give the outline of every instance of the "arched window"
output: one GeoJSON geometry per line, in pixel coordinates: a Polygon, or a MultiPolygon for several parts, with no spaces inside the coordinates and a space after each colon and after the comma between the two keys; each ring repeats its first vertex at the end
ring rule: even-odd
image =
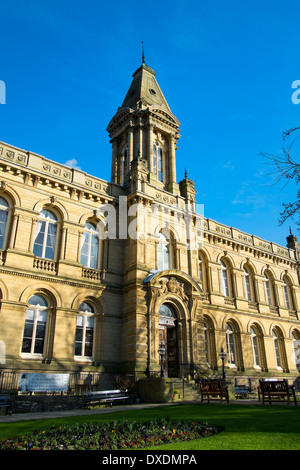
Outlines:
{"type": "Polygon", "coordinates": [[[36,228],[33,250],[34,255],[38,257],[53,260],[55,257],[55,253],[57,234],[57,219],[54,213],[44,208],[40,213],[37,223],[36,228]]]}
{"type": "Polygon", "coordinates": [[[257,368],[261,368],[261,354],[259,341],[259,337],[257,331],[254,327],[250,327],[251,339],[252,351],[254,367],[257,368]]]}
{"type": "Polygon", "coordinates": [[[211,368],[215,368],[216,366],[215,342],[214,329],[213,324],[210,318],[206,317],[205,316],[203,327],[204,325],[204,335],[205,355],[206,361],[210,366],[211,368]]]}
{"type": "Polygon", "coordinates": [[[163,270],[170,269],[171,265],[170,243],[170,242],[163,233],[160,233],[159,240],[157,247],[157,269],[159,270],[163,270]]]}
{"type": "Polygon", "coordinates": [[[273,340],[275,352],[276,364],[277,368],[282,369],[282,356],[280,346],[280,339],[277,331],[273,330],[272,333],[273,340]]]}
{"type": "Polygon", "coordinates": [[[287,363],[286,352],[284,342],[284,337],[282,332],[280,328],[276,327],[272,330],[272,335],[273,339],[276,362],[277,369],[279,369],[285,372],[288,372],[288,367],[287,363]]]}
{"type": "Polygon", "coordinates": [[[28,300],[29,306],[26,311],[25,325],[24,330],[23,336],[22,353],[33,355],[43,355],[44,351],[46,333],[46,329],[48,313],[48,303],[44,297],[40,295],[34,295],[28,300]]]}
{"type": "Polygon", "coordinates": [[[253,278],[252,273],[248,267],[244,267],[244,287],[245,295],[246,299],[250,302],[254,302],[255,300],[255,296],[253,278]]]}
{"type": "Polygon", "coordinates": [[[225,297],[229,297],[230,296],[229,283],[229,276],[228,267],[225,263],[225,262],[221,260],[220,263],[220,286],[221,292],[225,297]]]}
{"type": "Polygon", "coordinates": [[[89,222],[85,223],[85,228],[82,236],[81,245],[81,264],[88,268],[95,269],[99,269],[99,234],[95,225],[89,222]]]}
{"type": "Polygon", "coordinates": [[[286,277],[284,277],[284,283],[283,287],[285,304],[286,308],[290,310],[294,310],[294,306],[293,297],[292,288],[290,280],[286,277]]]}
{"type": "Polygon", "coordinates": [[[76,332],[75,339],[75,356],[82,358],[93,358],[94,327],[94,314],[95,312],[93,307],[90,303],[82,302],[79,307],[79,312],[77,316],[76,332]]]}
{"type": "Polygon", "coordinates": [[[163,182],[164,177],[163,170],[163,158],[162,149],[158,142],[154,142],[153,147],[153,171],[156,176],[158,181],[163,182]]]}
{"type": "Polygon", "coordinates": [[[199,278],[202,285],[203,285],[204,277],[204,267],[202,258],[200,256],[199,261],[199,278]]]}
{"type": "Polygon", "coordinates": [[[162,304],[160,307],[159,311],[159,315],[163,317],[166,317],[173,318],[175,321],[177,317],[175,312],[173,308],[168,304],[162,304]]]}
{"type": "Polygon", "coordinates": [[[275,298],[274,283],[273,279],[270,273],[266,271],[264,281],[265,285],[265,289],[266,301],[269,306],[275,306],[276,304],[275,298]]]}
{"type": "Polygon", "coordinates": [[[207,269],[207,259],[204,253],[200,251],[198,259],[199,275],[200,284],[204,292],[208,292],[209,290],[208,284],[207,269]]]}
{"type": "Polygon", "coordinates": [[[296,367],[297,367],[298,371],[300,371],[300,336],[299,332],[294,332],[292,333],[293,345],[294,355],[296,367]]]}
{"type": "Polygon", "coordinates": [[[0,249],[4,249],[5,235],[6,235],[7,225],[8,218],[9,206],[8,202],[2,197],[0,197],[0,249]]]}
{"type": "Polygon", "coordinates": [[[235,365],[237,364],[236,355],[236,345],[235,336],[233,328],[230,324],[226,323],[226,340],[227,354],[228,364],[231,365],[235,365]]]}

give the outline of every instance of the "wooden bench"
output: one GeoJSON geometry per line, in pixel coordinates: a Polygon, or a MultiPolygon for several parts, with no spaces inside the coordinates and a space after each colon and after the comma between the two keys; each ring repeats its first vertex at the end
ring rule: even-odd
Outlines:
{"type": "Polygon", "coordinates": [[[126,401],[130,401],[132,404],[132,398],[128,395],[127,391],[117,390],[109,390],[105,391],[97,391],[86,393],[84,396],[84,405],[89,408],[92,406],[103,404],[108,404],[112,407],[113,402],[119,401],[117,402],[123,401],[123,405],[126,401]]]}
{"type": "Polygon", "coordinates": [[[210,382],[200,382],[201,401],[202,403],[204,399],[207,399],[208,403],[210,402],[210,398],[215,399],[219,399],[221,404],[223,398],[225,399],[228,404],[229,402],[228,387],[224,385],[223,385],[221,381],[212,381],[210,382]]]}
{"type": "Polygon", "coordinates": [[[6,414],[12,414],[12,403],[9,396],[0,395],[0,408],[5,409],[6,409],[6,414]]]}
{"type": "Polygon", "coordinates": [[[283,402],[287,398],[287,404],[290,404],[290,398],[292,397],[294,401],[295,405],[297,405],[296,397],[295,392],[295,387],[287,384],[289,383],[285,380],[281,381],[261,381],[260,379],[258,390],[259,402],[262,396],[262,401],[263,405],[267,400],[270,404],[273,402],[283,402]]]}
{"type": "Polygon", "coordinates": [[[253,393],[250,387],[249,386],[241,385],[237,385],[234,387],[235,397],[236,398],[242,398],[249,397],[253,395],[253,393]]]}

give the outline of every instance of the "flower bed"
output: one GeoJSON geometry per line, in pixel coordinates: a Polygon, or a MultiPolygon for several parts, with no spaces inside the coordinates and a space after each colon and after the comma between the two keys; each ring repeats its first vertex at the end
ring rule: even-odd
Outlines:
{"type": "Polygon", "coordinates": [[[166,419],[162,419],[148,422],[139,422],[117,421],[102,424],[90,423],[73,425],[53,426],[49,431],[37,431],[30,435],[7,440],[0,443],[0,450],[104,450],[141,449],[149,446],[153,446],[180,441],[185,441],[208,437],[218,433],[222,430],[214,425],[197,421],[185,421],[179,420],[173,421],[166,419]]]}

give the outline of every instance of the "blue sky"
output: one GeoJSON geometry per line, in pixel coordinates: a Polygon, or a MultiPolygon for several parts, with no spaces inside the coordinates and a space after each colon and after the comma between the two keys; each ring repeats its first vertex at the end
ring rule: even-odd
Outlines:
{"type": "Polygon", "coordinates": [[[299,62],[300,40],[300,2],[287,0],[233,0],[208,2],[201,0],[154,0],[150,3],[133,0],[108,2],[103,0],[0,0],[1,34],[0,80],[6,84],[6,105],[0,105],[0,140],[62,163],[75,159],[84,172],[110,180],[111,147],[106,127],[122,102],[130,85],[133,73],[141,64],[141,41],[145,44],[146,63],[155,70],[158,82],[173,112],[182,124],[177,154],[177,176],[180,181],[187,166],[188,176],[195,181],[198,204],[204,204],[204,216],[285,246],[290,224],[295,235],[298,230],[293,221],[279,228],[278,221],[283,202],[294,201],[296,189],[293,185],[284,187],[273,184],[274,179],[260,152],[281,153],[283,132],[300,124],[300,106],[292,103],[292,83],[300,78],[299,62]]]}

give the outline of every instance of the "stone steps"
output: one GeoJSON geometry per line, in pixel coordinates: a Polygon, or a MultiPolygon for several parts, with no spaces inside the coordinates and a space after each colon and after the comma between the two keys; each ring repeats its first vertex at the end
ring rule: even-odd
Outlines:
{"type": "Polygon", "coordinates": [[[182,389],[183,388],[179,389],[179,394],[175,397],[177,398],[173,398],[173,401],[178,402],[185,400],[183,401],[198,401],[200,398],[200,394],[198,390],[196,388],[195,383],[191,381],[192,382],[185,382],[184,385],[184,394],[182,393],[182,389]]]}

